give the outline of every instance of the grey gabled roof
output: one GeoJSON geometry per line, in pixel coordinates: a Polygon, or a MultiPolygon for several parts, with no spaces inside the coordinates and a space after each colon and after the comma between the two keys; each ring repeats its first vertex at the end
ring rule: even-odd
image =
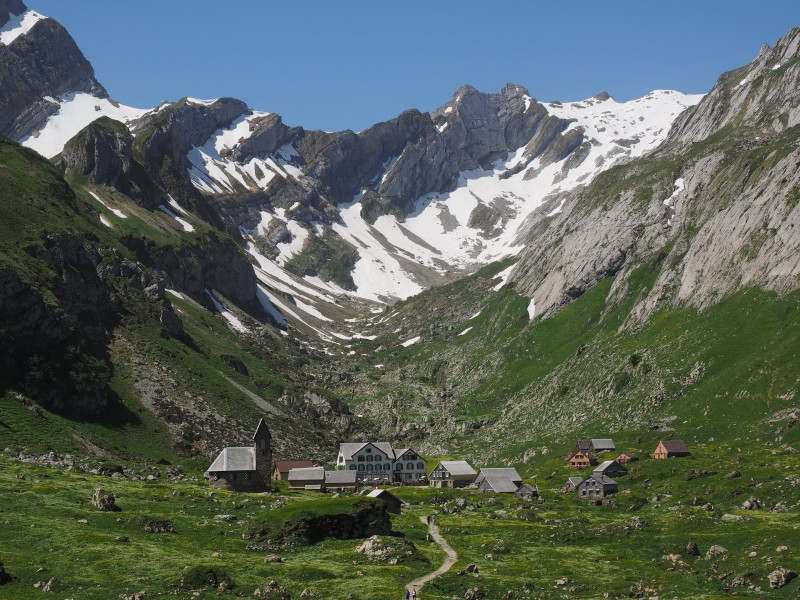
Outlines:
{"type": "Polygon", "coordinates": [[[440,465],[453,477],[473,477],[477,476],[477,472],[475,470],[467,461],[459,460],[455,461],[441,461],[437,467],[440,465]]]}
{"type": "Polygon", "coordinates": [[[288,481],[318,481],[323,482],[325,478],[325,471],[324,467],[313,467],[309,468],[295,468],[290,470],[288,476],[288,481]]]}
{"type": "Polygon", "coordinates": [[[593,473],[582,483],[587,484],[591,484],[592,480],[603,485],[617,485],[617,482],[609,477],[601,473],[593,473]]]}
{"type": "Polygon", "coordinates": [[[490,489],[502,493],[515,493],[520,487],[519,482],[513,480],[509,477],[499,473],[490,473],[485,475],[485,477],[480,487],[482,489],[490,489]]]}
{"type": "Polygon", "coordinates": [[[594,473],[604,473],[607,469],[613,465],[615,465],[619,470],[624,471],[628,470],[622,465],[615,460],[609,460],[603,462],[594,469],[594,473]]]}
{"type": "Polygon", "coordinates": [[[584,478],[577,476],[573,476],[568,478],[567,483],[572,485],[576,487],[582,483],[583,483],[584,479],[584,478]]]}
{"type": "Polygon", "coordinates": [[[522,495],[529,494],[538,494],[538,490],[536,487],[529,484],[523,484],[513,493],[522,495]]]}
{"type": "Polygon", "coordinates": [[[615,450],[615,445],[612,439],[592,439],[591,442],[594,450],[596,451],[615,450]]]}
{"type": "Polygon", "coordinates": [[[340,452],[343,456],[345,460],[351,460],[354,454],[366,446],[370,445],[378,449],[390,459],[394,461],[395,455],[391,445],[391,444],[384,442],[362,442],[358,443],[340,443],[340,452]]]}
{"type": "Polygon", "coordinates": [[[482,468],[476,480],[476,483],[480,483],[489,476],[501,476],[518,483],[521,483],[522,479],[515,468],[508,467],[506,468],[482,468]]]}
{"type": "Polygon", "coordinates": [[[396,500],[400,500],[393,494],[385,489],[374,489],[367,494],[367,497],[374,498],[380,498],[384,500],[388,498],[396,500]]]}
{"type": "Polygon", "coordinates": [[[252,471],[256,470],[255,459],[255,449],[252,447],[226,447],[220,453],[206,472],[229,472],[252,471]]]}
{"type": "Polygon", "coordinates": [[[354,485],[356,484],[358,472],[350,470],[343,470],[339,471],[325,471],[325,485],[354,485]]]}

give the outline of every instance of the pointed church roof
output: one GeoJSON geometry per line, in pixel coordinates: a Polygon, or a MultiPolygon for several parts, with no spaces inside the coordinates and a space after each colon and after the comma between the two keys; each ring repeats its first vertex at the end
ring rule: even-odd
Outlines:
{"type": "Polygon", "coordinates": [[[271,433],[264,419],[261,418],[253,436],[254,441],[258,437],[262,430],[266,431],[266,437],[271,438],[271,433]]]}

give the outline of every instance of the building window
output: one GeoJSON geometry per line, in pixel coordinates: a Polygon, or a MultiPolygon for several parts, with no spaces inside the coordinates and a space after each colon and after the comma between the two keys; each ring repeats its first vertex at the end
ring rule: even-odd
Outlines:
{"type": "Polygon", "coordinates": [[[384,472],[385,471],[389,471],[390,469],[390,465],[387,463],[385,463],[383,467],[384,472]]]}
{"type": "Polygon", "coordinates": [[[260,447],[262,451],[266,449],[266,441],[263,437],[260,441],[260,447]]]}
{"type": "Polygon", "coordinates": [[[355,471],[356,469],[356,465],[352,464],[349,466],[349,470],[351,470],[355,471]]]}
{"type": "Polygon", "coordinates": [[[412,474],[410,473],[406,473],[405,475],[405,479],[410,480],[412,476],[412,474]]]}
{"type": "Polygon", "coordinates": [[[366,448],[365,451],[367,453],[371,453],[371,448],[366,448]]]}
{"type": "Polygon", "coordinates": [[[365,460],[364,456],[361,455],[357,457],[358,462],[364,462],[365,460]]]}
{"type": "Polygon", "coordinates": [[[243,472],[243,478],[245,481],[249,480],[250,476],[249,472],[245,472],[244,474],[243,472]]]}
{"type": "Polygon", "coordinates": [[[367,472],[372,472],[373,470],[373,466],[372,464],[368,464],[366,467],[367,472]]]}
{"type": "Polygon", "coordinates": [[[376,463],[377,462],[381,462],[382,461],[382,457],[379,455],[375,455],[374,459],[376,463]]]}
{"type": "Polygon", "coordinates": [[[359,472],[363,472],[365,470],[365,466],[363,464],[359,464],[358,466],[358,470],[359,472]]]}
{"type": "Polygon", "coordinates": [[[417,462],[417,469],[422,471],[423,470],[425,469],[425,465],[423,462],[419,462],[418,464],[417,462]]]}
{"type": "Polygon", "coordinates": [[[397,471],[401,471],[403,470],[403,466],[402,463],[399,463],[395,464],[395,470],[397,471]]]}
{"type": "Polygon", "coordinates": [[[410,462],[406,465],[407,470],[412,471],[414,470],[414,464],[410,462]]]}
{"type": "Polygon", "coordinates": [[[371,462],[373,461],[373,457],[372,455],[368,455],[366,458],[367,462],[371,462]]]}

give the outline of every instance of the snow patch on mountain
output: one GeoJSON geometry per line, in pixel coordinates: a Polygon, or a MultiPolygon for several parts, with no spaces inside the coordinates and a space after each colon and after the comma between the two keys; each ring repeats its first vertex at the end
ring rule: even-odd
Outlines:
{"type": "Polygon", "coordinates": [[[9,45],[22,35],[26,35],[38,21],[48,18],[43,15],[33,10],[29,10],[20,15],[15,15],[11,14],[7,23],[0,28],[0,43],[9,45]]]}
{"type": "Polygon", "coordinates": [[[84,128],[100,117],[108,117],[126,124],[146,114],[150,110],[133,108],[119,104],[109,99],[99,98],[83,92],[67,94],[59,98],[51,99],[60,105],[58,112],[49,117],[40,130],[18,140],[20,144],[36,151],[47,159],[52,158],[62,151],[66,143],[84,128]]]}
{"type": "MultiPolygon", "coordinates": [[[[275,177],[300,179],[303,175],[302,170],[292,162],[299,156],[294,146],[286,144],[273,153],[260,157],[255,157],[244,163],[240,163],[226,158],[240,143],[252,136],[253,132],[252,123],[271,114],[254,111],[252,113],[239,117],[227,128],[217,130],[202,146],[194,147],[187,155],[192,166],[188,171],[194,185],[203,192],[213,194],[234,193],[238,187],[249,190],[265,189],[275,177]]],[[[214,101],[201,101],[206,105],[214,101]]]]}

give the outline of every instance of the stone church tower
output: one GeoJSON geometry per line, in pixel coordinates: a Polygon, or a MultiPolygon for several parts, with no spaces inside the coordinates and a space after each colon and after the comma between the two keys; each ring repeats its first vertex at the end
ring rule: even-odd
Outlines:
{"type": "Polygon", "coordinates": [[[263,418],[260,421],[253,437],[255,452],[255,469],[263,480],[265,486],[269,489],[271,479],[273,466],[271,444],[271,434],[263,418]]]}

